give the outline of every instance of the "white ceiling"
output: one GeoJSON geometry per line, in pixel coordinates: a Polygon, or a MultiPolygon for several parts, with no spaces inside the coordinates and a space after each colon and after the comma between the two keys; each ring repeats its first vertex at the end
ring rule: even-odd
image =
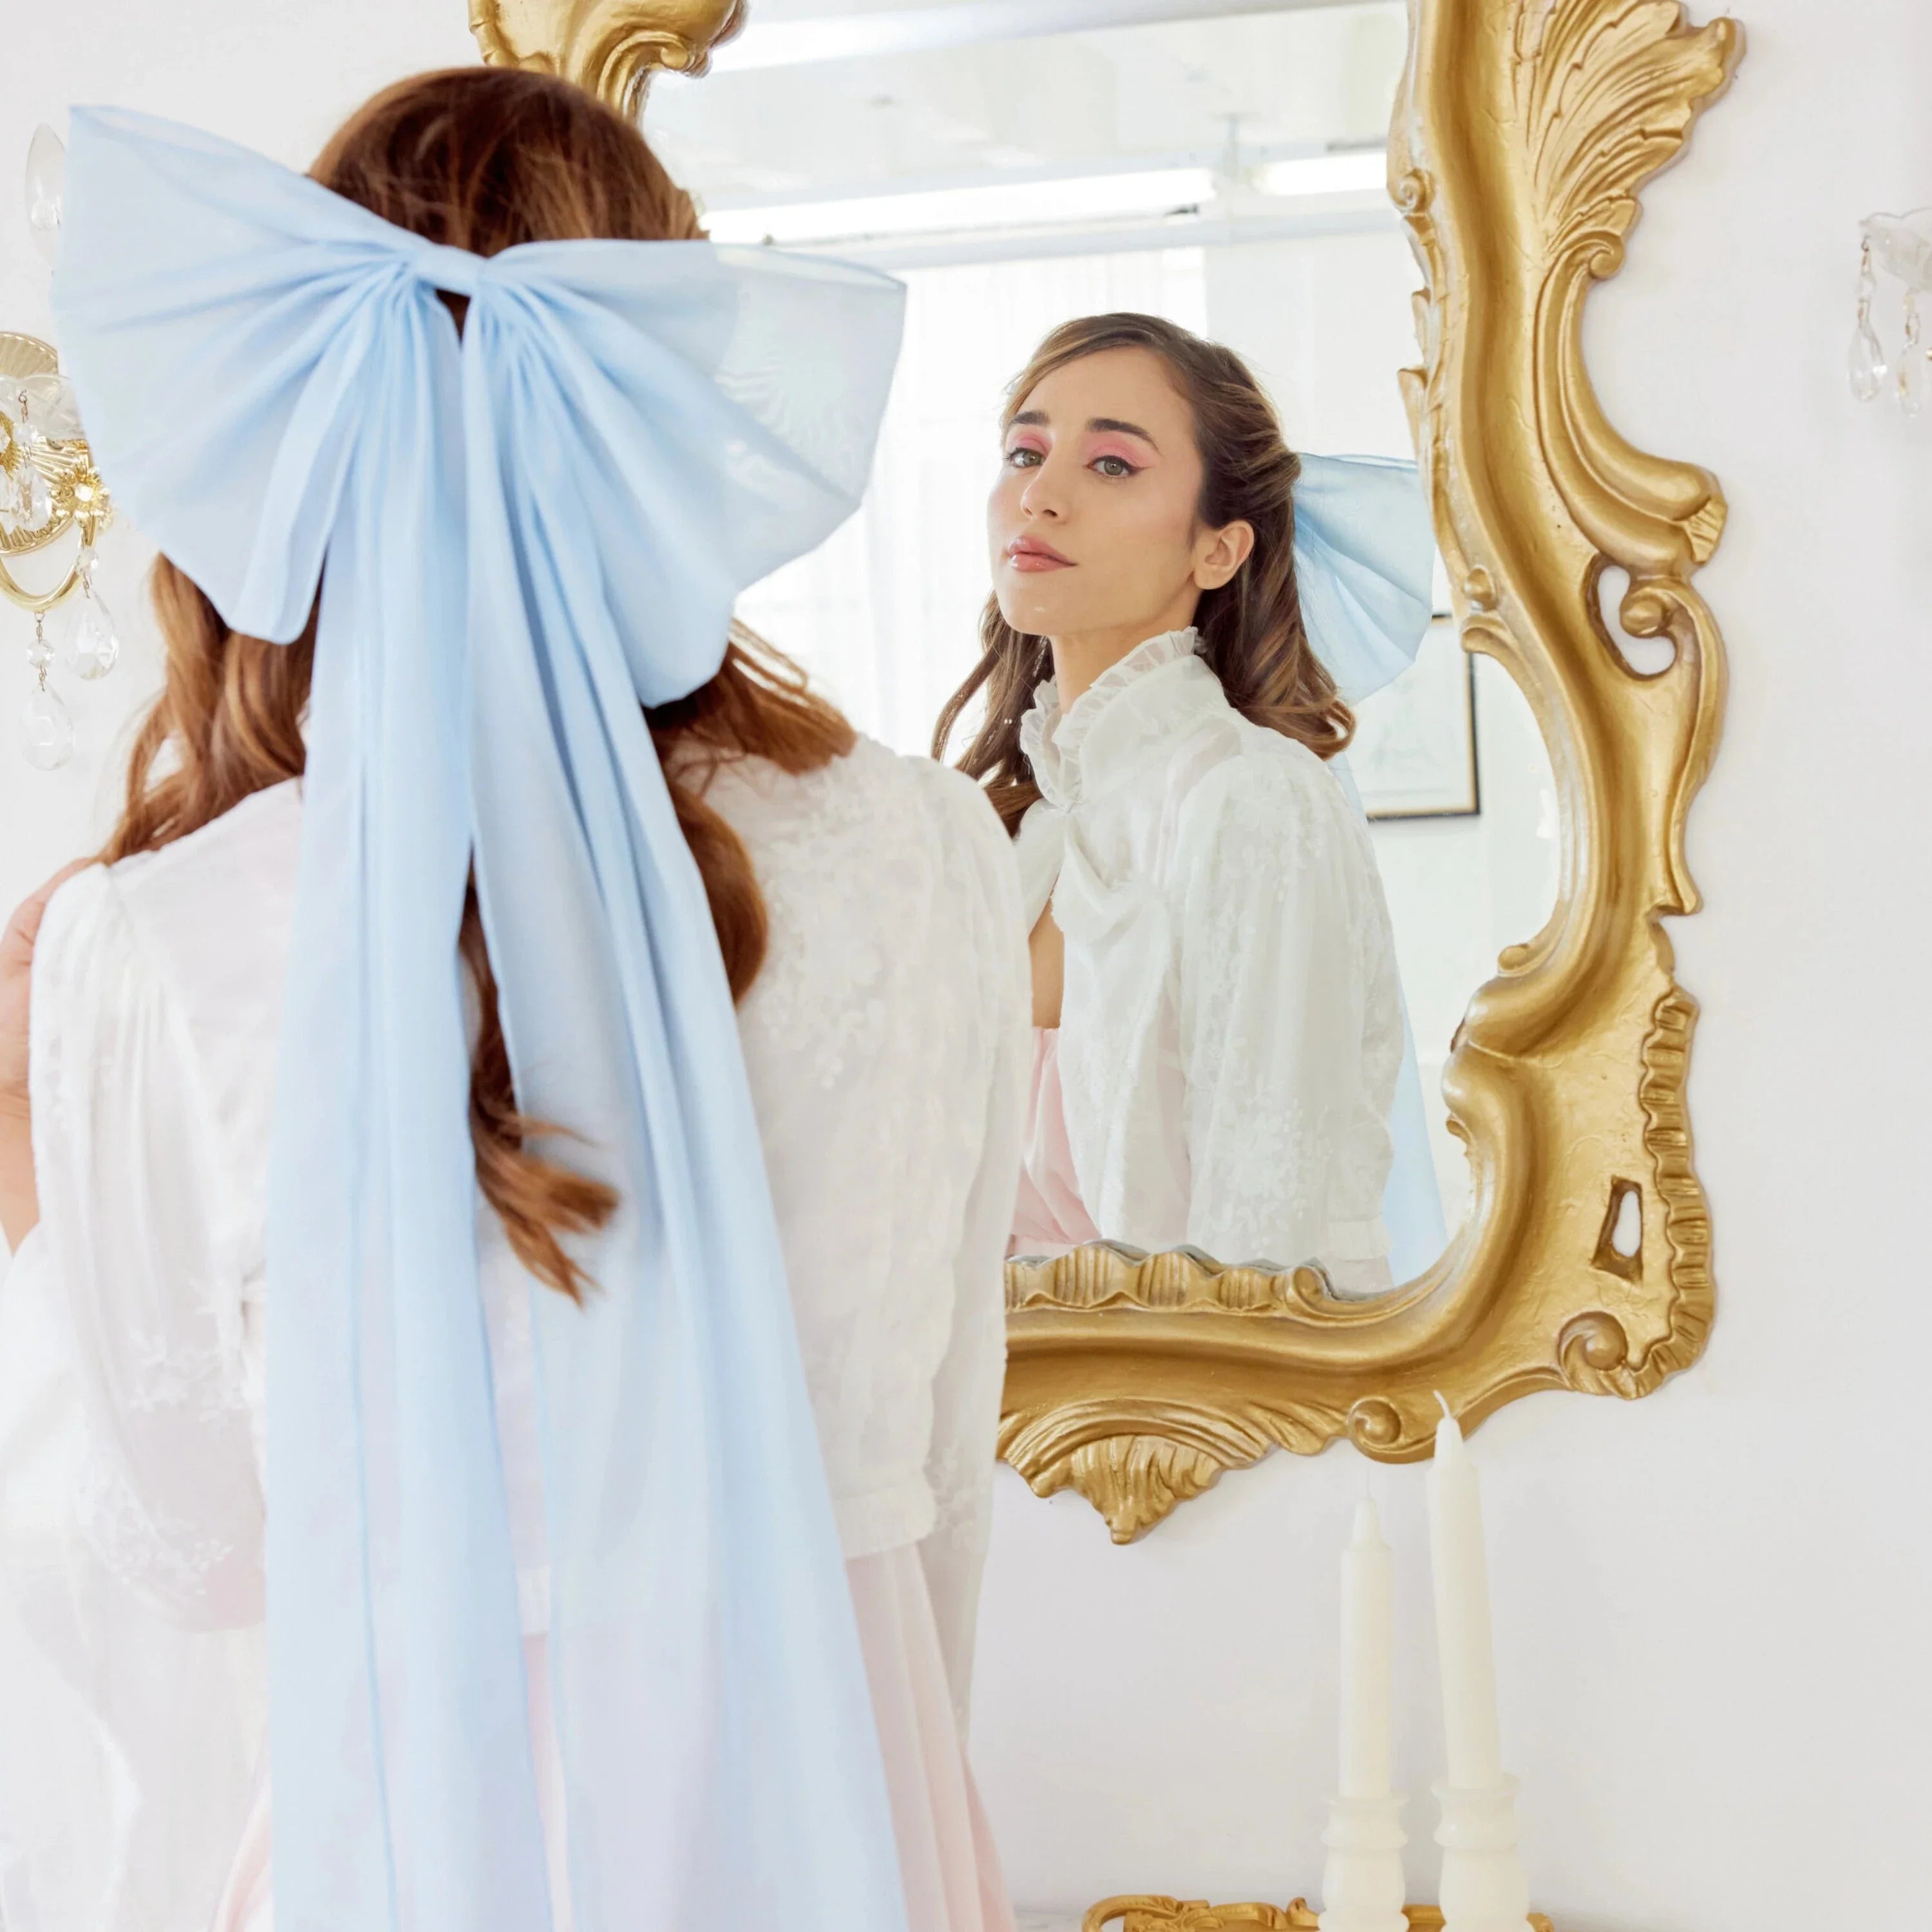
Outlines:
{"type": "MultiPolygon", "coordinates": [[[[1220,154],[1234,128],[1245,159],[1378,142],[1384,135],[1407,40],[1404,0],[1364,0],[1366,3],[1106,26],[944,48],[716,71],[695,82],[664,76],[654,83],[644,126],[673,170],[712,206],[1138,165],[1220,154]]],[[[753,0],[752,26],[826,16],[824,0],[753,0]]],[[[1106,14],[1110,0],[1039,0],[1061,18],[1106,14]]],[[[998,0],[938,0],[931,10],[998,17],[998,0]]],[[[902,6],[838,8],[839,13],[906,14],[902,6]]],[[[1145,0],[1115,0],[1144,20],[1145,0]]]]}

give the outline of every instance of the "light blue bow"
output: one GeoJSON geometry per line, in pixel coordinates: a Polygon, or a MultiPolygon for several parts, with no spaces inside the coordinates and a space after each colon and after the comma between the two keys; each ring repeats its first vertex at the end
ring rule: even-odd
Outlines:
{"type": "Polygon", "coordinates": [[[1436,548],[1428,508],[1412,460],[1364,457],[1324,457],[1304,454],[1294,491],[1296,577],[1305,626],[1315,652],[1335,679],[1344,699],[1354,704],[1391,681],[1412,664],[1430,622],[1436,548]]]}
{"type": "Polygon", "coordinates": [[[93,108],[75,110],[55,307],[88,435],[115,494],[239,632],[284,641],[302,631],[321,584],[296,925],[278,1087],[268,1230],[268,1552],[275,1918],[283,1932],[532,1932],[551,1923],[526,1708],[518,1602],[478,1280],[466,1037],[454,942],[472,859],[521,1108],[582,1135],[559,1156],[614,1184],[624,1205],[584,1258],[598,1286],[583,1307],[534,1292],[552,1606],[550,1638],[578,1932],[687,1932],[697,1924],[904,1932],[892,1832],[854,1618],[806,1392],[732,1004],[706,903],[639,707],[688,694],[719,667],[735,593],[826,536],[857,503],[896,354],[902,291],[866,270],[698,243],[532,244],[485,260],[424,242],[254,154],[164,121],[93,108]],[[439,290],[470,298],[460,341],[439,290]]]}

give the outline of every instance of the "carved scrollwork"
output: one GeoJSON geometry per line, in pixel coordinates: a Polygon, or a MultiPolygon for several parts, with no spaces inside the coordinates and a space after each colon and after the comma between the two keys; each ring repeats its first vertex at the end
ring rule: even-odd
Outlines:
{"type": "Polygon", "coordinates": [[[1118,1925],[1120,1932],[1239,1932],[1239,1928],[1264,1928],[1264,1932],[1312,1932],[1318,1919],[1301,1900],[1285,1910],[1258,1902],[1214,1907],[1202,1900],[1184,1900],[1161,1895],[1124,1895],[1105,1900],[1090,1910],[1083,1919],[1082,1932],[1106,1932],[1108,1927],[1118,1925]]]}
{"type": "Polygon", "coordinates": [[[706,71],[712,49],[739,31],[744,18],[746,0],[471,0],[470,25],[487,62],[556,73],[582,86],[632,118],[640,112],[651,74],[661,68],[698,76],[706,71]]]}

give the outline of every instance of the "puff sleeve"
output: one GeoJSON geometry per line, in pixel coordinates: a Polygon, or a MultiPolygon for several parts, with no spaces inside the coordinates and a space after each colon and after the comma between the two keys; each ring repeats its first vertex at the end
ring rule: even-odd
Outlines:
{"type": "Polygon", "coordinates": [[[1186,1090],[1186,1140],[1192,1178],[1186,1240],[1226,1262],[1270,1261],[1278,1265],[1374,1264],[1388,1252],[1380,1204],[1393,1154],[1388,1120],[1402,1052],[1401,1008],[1391,931],[1366,831],[1338,783],[1299,749],[1294,757],[1245,755],[1220,766],[1190,796],[1181,831],[1179,980],[1180,1037],[1186,1090]]]}
{"type": "Polygon", "coordinates": [[[172,1622],[204,1630],[249,1625],[262,1618],[263,1506],[243,1348],[244,1211],[227,1166],[185,1024],[126,913],[112,873],[96,867],[70,880],[50,904],[35,952],[30,1058],[36,1178],[41,1209],[38,1260],[53,1280],[71,1353],[86,1452],[80,1460],[76,1520],[104,1565],[172,1622]]]}

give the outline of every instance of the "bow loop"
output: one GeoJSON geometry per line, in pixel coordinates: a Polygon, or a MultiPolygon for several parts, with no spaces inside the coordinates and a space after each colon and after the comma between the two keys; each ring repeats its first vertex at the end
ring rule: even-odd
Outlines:
{"type": "Polygon", "coordinates": [[[1353,704],[1393,680],[1413,662],[1431,618],[1436,544],[1428,508],[1413,461],[1389,458],[1303,455],[1294,493],[1297,583],[1310,641],[1347,701],[1353,704]]]}

